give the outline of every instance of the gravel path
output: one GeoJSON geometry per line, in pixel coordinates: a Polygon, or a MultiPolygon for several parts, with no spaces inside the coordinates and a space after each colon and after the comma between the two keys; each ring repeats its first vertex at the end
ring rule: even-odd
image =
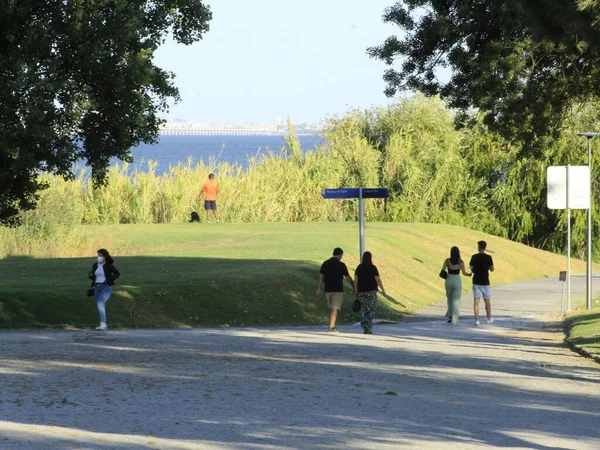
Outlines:
{"type": "MultiPolygon", "coordinates": [[[[495,447],[549,449],[600,449],[600,366],[564,348],[555,312],[559,310],[560,284],[552,279],[494,288],[493,295],[497,323],[473,328],[468,295],[463,302],[463,318],[456,328],[435,316],[443,310],[433,307],[420,314],[418,320],[400,324],[375,326],[375,335],[362,335],[359,326],[342,327],[339,336],[325,333],[324,328],[304,327],[298,328],[174,330],[0,332],[0,449],[216,449],[227,448],[270,449],[280,448],[474,449],[495,447]]],[[[574,283],[575,298],[584,286],[581,279],[574,283]]]]}

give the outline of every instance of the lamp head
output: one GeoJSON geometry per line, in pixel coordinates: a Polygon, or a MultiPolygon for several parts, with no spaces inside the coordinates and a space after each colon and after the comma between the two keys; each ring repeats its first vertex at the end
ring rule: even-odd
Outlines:
{"type": "Polygon", "coordinates": [[[600,136],[600,132],[580,132],[579,131],[578,136],[593,137],[600,136]]]}

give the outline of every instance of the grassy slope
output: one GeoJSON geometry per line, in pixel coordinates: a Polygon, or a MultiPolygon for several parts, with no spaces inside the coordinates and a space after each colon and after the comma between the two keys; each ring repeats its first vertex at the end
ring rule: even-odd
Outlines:
{"type": "MultiPolygon", "coordinates": [[[[358,260],[358,227],[356,223],[287,223],[283,224],[194,224],[86,226],[83,233],[104,239],[123,275],[108,306],[109,324],[114,327],[173,327],[207,325],[324,324],[328,314],[323,299],[314,297],[319,264],[330,255],[334,246],[341,246],[346,252],[344,260],[352,271],[358,260]]],[[[459,245],[467,262],[479,239],[486,239],[497,269],[492,276],[493,284],[504,284],[522,280],[556,276],[566,263],[564,257],[537,250],[499,238],[453,226],[418,224],[367,223],[366,249],[372,251],[391,299],[382,301],[378,317],[396,318],[421,306],[444,299],[443,282],[437,275],[451,245],[459,245]]],[[[91,326],[97,321],[93,300],[84,297],[88,284],[86,273],[95,259],[95,254],[83,258],[53,259],[12,258],[0,261],[0,327],[91,326]]],[[[339,319],[344,322],[356,321],[356,315],[348,308],[352,293],[347,293],[345,306],[339,319]]],[[[573,272],[584,271],[583,262],[573,261],[573,272]]],[[[468,279],[464,284],[465,291],[471,284],[468,279]]]]}

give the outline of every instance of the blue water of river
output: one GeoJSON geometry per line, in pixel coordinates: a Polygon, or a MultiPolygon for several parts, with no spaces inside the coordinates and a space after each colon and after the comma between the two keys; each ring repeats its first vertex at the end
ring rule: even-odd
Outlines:
{"type": "MultiPolygon", "coordinates": [[[[132,149],[133,163],[130,167],[143,171],[147,170],[147,161],[151,160],[157,163],[156,173],[160,174],[165,171],[171,166],[175,166],[179,163],[186,163],[190,156],[194,162],[202,161],[206,164],[213,160],[220,162],[237,163],[246,169],[248,158],[264,155],[271,151],[278,154],[285,143],[283,136],[263,135],[239,136],[235,135],[229,136],[203,136],[160,136],[158,143],[152,145],[144,144],[132,149]]],[[[315,146],[322,145],[323,141],[321,137],[315,136],[303,135],[298,137],[304,151],[314,150],[315,146]]],[[[115,160],[113,164],[119,162],[115,160]]]]}

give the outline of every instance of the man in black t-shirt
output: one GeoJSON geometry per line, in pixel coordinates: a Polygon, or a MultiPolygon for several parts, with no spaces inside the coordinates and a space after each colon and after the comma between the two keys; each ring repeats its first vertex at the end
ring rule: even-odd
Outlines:
{"type": "Polygon", "coordinates": [[[343,283],[344,277],[354,289],[354,283],[352,278],[349,274],[347,267],[341,260],[343,256],[343,250],[340,248],[335,248],[333,252],[333,257],[323,263],[320,269],[316,296],[320,296],[322,283],[325,287],[325,293],[330,313],[329,332],[338,332],[335,326],[338,312],[341,308],[343,297],[343,283]]]}
{"type": "Polygon", "coordinates": [[[484,241],[478,241],[478,253],[472,256],[469,264],[473,274],[473,286],[474,306],[475,326],[480,326],[479,317],[479,304],[480,298],[484,298],[487,319],[487,323],[490,324],[494,321],[491,315],[491,291],[489,277],[489,272],[494,272],[494,266],[492,257],[484,252],[488,244],[484,241]]]}

